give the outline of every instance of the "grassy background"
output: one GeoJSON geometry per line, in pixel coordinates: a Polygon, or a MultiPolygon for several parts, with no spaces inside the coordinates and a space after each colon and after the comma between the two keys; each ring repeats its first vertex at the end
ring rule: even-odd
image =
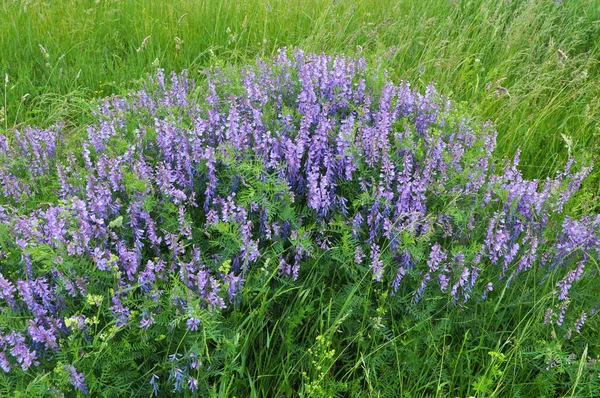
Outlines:
{"type": "Polygon", "coordinates": [[[134,0],[37,1],[5,0],[0,8],[0,73],[8,75],[5,125],[11,126],[23,121],[46,124],[58,119],[76,120],[89,97],[100,97],[121,92],[158,64],[168,70],[187,68],[195,74],[207,66],[222,63],[241,63],[258,56],[269,56],[282,46],[299,46],[307,51],[361,53],[385,66],[394,79],[406,79],[419,86],[434,81],[442,92],[473,109],[473,115],[493,121],[499,130],[499,156],[511,155],[521,147],[523,171],[530,177],[544,176],[557,168],[568,154],[562,134],[572,138],[572,151],[589,155],[596,153],[600,126],[600,83],[598,79],[600,54],[600,2],[584,1],[559,2],[552,0],[491,1],[458,1],[440,0],[422,1],[272,0],[209,1],[177,0],[165,2],[134,0]],[[149,35],[145,48],[137,51],[149,35]]]}
{"type": "MultiPolygon", "coordinates": [[[[47,125],[62,119],[75,129],[86,120],[90,99],[122,93],[158,65],[168,70],[189,69],[192,76],[201,77],[204,67],[246,62],[258,56],[271,56],[282,46],[298,46],[308,51],[359,54],[386,67],[395,80],[407,79],[419,87],[434,81],[439,90],[464,106],[477,118],[493,120],[499,132],[497,156],[511,156],[521,147],[522,168],[528,177],[544,177],[561,166],[569,153],[564,136],[572,139],[571,152],[587,160],[597,157],[600,129],[600,1],[515,0],[511,1],[411,0],[394,1],[374,0],[258,0],[216,1],[70,0],[50,1],[4,0],[0,6],[0,74],[9,78],[0,82],[0,107],[5,109],[1,127],[10,128],[25,123],[47,125]]],[[[412,367],[416,397],[427,384],[449,379],[448,391],[468,390],[469,374],[481,373],[475,383],[501,386],[504,374],[516,379],[529,379],[526,363],[535,363],[543,353],[531,323],[542,316],[555,280],[536,293],[537,280],[524,283],[525,296],[518,288],[506,294],[506,305],[486,304],[485,311],[495,316],[464,315],[448,304],[447,311],[409,319],[396,316],[393,308],[376,308],[394,327],[384,331],[370,318],[373,308],[364,305],[364,319],[334,347],[338,356],[356,352],[370,353],[354,359],[356,364],[342,379],[353,380],[359,372],[373,390],[402,372],[387,372],[385,365],[399,358],[419,358],[412,367]],[[478,341],[468,343],[478,348],[452,356],[447,347],[467,342],[475,332],[478,341]],[[441,368],[432,367],[439,356],[453,364],[453,374],[442,376],[441,368]],[[488,352],[505,352],[506,358],[491,357],[488,352]],[[536,316],[525,312],[531,306],[536,316]],[[499,336],[491,332],[505,329],[499,336]]],[[[304,287],[269,293],[267,283],[255,283],[258,303],[238,322],[244,355],[238,361],[255,355],[256,370],[246,376],[257,383],[254,390],[285,393],[285,380],[297,371],[298,358],[292,354],[312,347],[311,361],[331,367],[326,353],[338,332],[337,316],[350,307],[377,300],[378,290],[356,291],[357,286],[348,286],[336,300],[343,302],[342,309],[332,307],[332,297],[340,295],[338,286],[326,287],[316,271],[304,287]],[[287,333],[277,337],[278,350],[262,351],[274,334],[267,326],[287,333]],[[310,340],[314,335],[325,336],[325,342],[310,340]],[[314,322],[313,314],[320,314],[322,322],[314,322]]],[[[598,194],[599,166],[587,182],[581,206],[592,207],[591,195],[598,194]]],[[[224,396],[234,381],[234,368],[230,378],[222,377],[224,396]]],[[[542,386],[556,384],[556,380],[534,380],[542,386]]],[[[308,379],[322,379],[322,374],[315,370],[308,379]]],[[[509,381],[503,388],[516,391],[509,381]]]]}

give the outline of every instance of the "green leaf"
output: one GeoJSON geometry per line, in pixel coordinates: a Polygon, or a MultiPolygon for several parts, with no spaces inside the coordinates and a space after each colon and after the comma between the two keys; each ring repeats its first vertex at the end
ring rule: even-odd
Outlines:
{"type": "Polygon", "coordinates": [[[109,227],[112,228],[120,228],[122,225],[123,221],[123,217],[121,215],[114,220],[109,223],[109,227]]]}

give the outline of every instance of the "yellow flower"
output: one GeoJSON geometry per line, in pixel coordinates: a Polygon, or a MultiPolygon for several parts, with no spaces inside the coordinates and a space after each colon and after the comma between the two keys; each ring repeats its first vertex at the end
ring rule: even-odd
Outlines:
{"type": "Polygon", "coordinates": [[[103,297],[99,295],[96,295],[88,294],[86,298],[89,305],[93,305],[100,306],[103,300],[103,297]]]}

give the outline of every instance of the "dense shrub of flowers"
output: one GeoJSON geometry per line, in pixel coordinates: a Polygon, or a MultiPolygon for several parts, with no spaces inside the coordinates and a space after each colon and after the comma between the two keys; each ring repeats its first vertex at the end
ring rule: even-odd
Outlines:
{"type": "MultiPolygon", "coordinates": [[[[456,306],[493,299],[535,267],[558,280],[544,322],[564,327],[567,334],[579,332],[596,307],[569,311],[571,291],[584,275],[591,274],[600,249],[600,215],[575,218],[565,214],[565,205],[590,170],[570,161],[555,178],[542,181],[524,179],[518,169],[518,157],[498,169],[492,156],[496,135],[491,125],[469,121],[431,85],[421,93],[406,82],[392,83],[380,71],[368,69],[365,60],[282,50],[272,63],[262,61],[239,72],[211,71],[207,83],[198,86],[184,73],[167,77],[160,70],[147,81],[145,88],[126,97],[110,98],[96,110],[96,121],[79,141],[57,126],[46,130],[28,127],[0,138],[0,367],[9,374],[44,368],[64,377],[54,390],[74,388],[85,394],[110,379],[101,369],[84,375],[77,368],[89,345],[118,344],[125,350],[128,333],[156,347],[167,333],[189,336],[207,334],[208,322],[236,309],[248,277],[259,268],[272,269],[279,277],[301,283],[305,264],[317,262],[324,251],[337,261],[341,275],[367,276],[396,295],[411,295],[414,304],[429,296],[445,296],[456,306]]],[[[210,367],[205,364],[209,344],[204,343],[165,348],[171,368],[161,369],[148,363],[144,381],[148,392],[198,390],[210,367]]]]}

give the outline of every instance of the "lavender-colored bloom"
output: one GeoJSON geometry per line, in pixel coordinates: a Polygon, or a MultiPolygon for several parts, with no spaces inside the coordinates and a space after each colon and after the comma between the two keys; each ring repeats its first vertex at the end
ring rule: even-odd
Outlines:
{"type": "Polygon", "coordinates": [[[171,370],[170,375],[170,379],[174,380],[174,390],[172,391],[180,393],[182,392],[182,388],[184,385],[184,374],[183,370],[177,367],[175,367],[171,370]]]}
{"type": "Polygon", "coordinates": [[[499,214],[490,219],[488,230],[486,235],[485,246],[487,249],[490,260],[494,265],[497,264],[498,260],[506,255],[508,251],[508,243],[510,239],[509,233],[505,230],[505,219],[499,214]]]}
{"type": "Polygon", "coordinates": [[[361,213],[359,212],[354,216],[352,224],[353,230],[353,235],[355,239],[358,239],[358,237],[362,228],[362,224],[364,220],[361,213]]]}
{"type": "Polygon", "coordinates": [[[144,311],[142,315],[142,319],[140,322],[140,328],[145,329],[147,330],[151,325],[155,323],[154,317],[152,313],[148,314],[148,311],[144,311]]]}
{"type": "Polygon", "coordinates": [[[168,357],[169,361],[173,362],[177,362],[181,359],[182,355],[183,354],[177,353],[173,353],[175,354],[170,354],[168,357]]]}
{"type": "Polygon", "coordinates": [[[187,195],[181,189],[177,188],[175,183],[177,178],[171,166],[167,163],[162,162],[157,166],[155,179],[162,194],[171,199],[177,204],[187,201],[187,195]]]}
{"type": "Polygon", "coordinates": [[[400,255],[401,265],[399,268],[395,278],[392,284],[392,295],[395,295],[398,289],[400,284],[406,273],[406,269],[412,267],[410,253],[405,252],[400,255]]]}
{"type": "Polygon", "coordinates": [[[598,247],[599,241],[596,232],[600,223],[600,216],[593,219],[585,217],[580,220],[575,220],[569,217],[565,217],[560,235],[556,245],[556,253],[554,263],[564,261],[578,252],[587,252],[593,247],[598,247]]]}
{"type": "Polygon", "coordinates": [[[224,276],[224,280],[228,287],[227,291],[228,293],[228,300],[232,305],[235,301],[237,296],[243,285],[244,281],[242,277],[234,273],[230,273],[224,276]]]}
{"type": "Polygon", "coordinates": [[[419,287],[415,292],[414,294],[414,298],[415,302],[419,302],[424,292],[425,288],[431,277],[429,273],[426,273],[423,277],[423,278],[419,287]]]}
{"type": "Polygon", "coordinates": [[[11,366],[4,352],[0,352],[0,366],[5,373],[7,373],[10,371],[11,367],[11,366]]]}
{"type": "Polygon", "coordinates": [[[159,380],[159,376],[158,376],[155,374],[153,374],[149,382],[152,388],[152,392],[153,396],[158,396],[159,390],[160,392],[157,382],[159,380]]]}
{"type": "Polygon", "coordinates": [[[75,368],[71,365],[65,365],[64,369],[68,371],[70,377],[70,381],[73,386],[77,388],[86,396],[88,392],[87,384],[86,386],[85,382],[83,373],[78,373],[75,368]]]}
{"type": "Polygon", "coordinates": [[[486,285],[482,294],[482,298],[484,301],[487,297],[487,294],[492,291],[493,291],[493,286],[492,282],[488,282],[486,285]]]}
{"type": "Polygon", "coordinates": [[[371,249],[371,262],[370,266],[373,273],[373,280],[380,281],[383,275],[383,261],[380,257],[380,247],[377,245],[373,245],[371,249]]]}
{"type": "Polygon", "coordinates": [[[538,241],[537,236],[532,236],[531,238],[530,235],[525,238],[525,242],[529,241],[529,246],[526,253],[521,258],[517,267],[516,273],[519,273],[532,267],[537,257],[538,241]]]}
{"type": "Polygon", "coordinates": [[[114,315],[117,321],[116,324],[117,327],[121,326],[126,325],[130,318],[131,311],[126,307],[122,304],[120,298],[115,294],[111,299],[113,304],[110,308],[114,315]]]}
{"type": "Polygon", "coordinates": [[[13,309],[17,306],[14,298],[14,294],[16,291],[15,286],[0,273],[0,299],[5,299],[13,309]]]}
{"type": "Polygon", "coordinates": [[[44,343],[45,347],[48,349],[57,350],[58,346],[56,340],[56,331],[52,330],[52,328],[46,328],[43,326],[35,324],[32,320],[31,322],[30,320],[28,328],[29,334],[34,342],[44,343]]]}
{"type": "Polygon", "coordinates": [[[550,324],[551,322],[551,316],[553,315],[553,311],[552,308],[547,308],[547,309],[545,313],[544,320],[544,324],[550,324]]]}
{"type": "Polygon", "coordinates": [[[60,125],[53,128],[45,130],[30,127],[26,127],[24,131],[15,130],[16,145],[15,149],[19,156],[28,160],[28,168],[31,174],[35,176],[40,176],[47,172],[53,164],[56,152],[56,145],[60,135],[60,125]]]}
{"type": "Polygon", "coordinates": [[[426,262],[429,268],[429,272],[432,273],[436,272],[439,268],[441,262],[445,260],[448,254],[440,247],[439,243],[435,243],[432,247],[429,260],[426,262]]]}
{"type": "Polygon", "coordinates": [[[587,314],[584,312],[582,312],[581,316],[576,321],[574,326],[577,333],[581,333],[581,329],[585,322],[587,318],[587,314]]]}
{"type": "Polygon", "coordinates": [[[200,365],[201,367],[201,362],[198,361],[198,358],[196,354],[192,352],[190,352],[189,355],[189,365],[190,369],[197,370],[199,370],[200,365]]]}
{"type": "Polygon", "coordinates": [[[557,321],[556,322],[557,325],[560,326],[564,323],[564,318],[566,310],[568,306],[568,302],[565,302],[565,303],[561,305],[560,310],[557,321]]]}
{"type": "Polygon", "coordinates": [[[5,341],[13,347],[10,349],[10,353],[16,360],[16,361],[21,367],[23,371],[26,371],[33,365],[37,366],[39,364],[37,360],[37,356],[35,352],[30,350],[25,343],[25,338],[19,333],[13,332],[5,337],[5,341]]]}
{"type": "Polygon", "coordinates": [[[191,391],[193,392],[197,390],[198,388],[198,383],[197,379],[193,378],[192,376],[188,376],[188,386],[190,390],[191,391]]]}
{"type": "Polygon", "coordinates": [[[585,263],[585,258],[578,262],[577,268],[568,272],[568,273],[562,280],[558,282],[556,286],[560,288],[560,291],[558,297],[559,300],[565,300],[567,297],[569,291],[572,286],[573,282],[579,280],[583,274],[585,263]]]}
{"type": "Polygon", "coordinates": [[[24,302],[27,306],[34,316],[40,318],[46,315],[47,311],[44,307],[37,302],[35,295],[34,283],[30,281],[18,280],[17,285],[18,290],[24,302]]]}
{"type": "Polygon", "coordinates": [[[200,320],[194,317],[190,317],[186,322],[186,329],[189,331],[198,331],[200,322],[200,320]]]}
{"type": "Polygon", "coordinates": [[[465,288],[469,279],[470,273],[470,272],[469,268],[465,267],[464,267],[462,271],[458,281],[453,285],[451,290],[451,294],[454,300],[458,300],[458,290],[459,288],[463,288],[464,295],[465,294],[467,294],[466,288],[465,288]]]}
{"type": "Polygon", "coordinates": [[[355,250],[354,256],[354,260],[356,264],[361,264],[365,256],[364,252],[363,252],[361,247],[357,247],[355,250]]]}
{"type": "Polygon", "coordinates": [[[440,290],[444,293],[447,289],[450,281],[450,277],[448,275],[444,274],[440,274],[438,277],[439,282],[440,286],[440,290]]]}

